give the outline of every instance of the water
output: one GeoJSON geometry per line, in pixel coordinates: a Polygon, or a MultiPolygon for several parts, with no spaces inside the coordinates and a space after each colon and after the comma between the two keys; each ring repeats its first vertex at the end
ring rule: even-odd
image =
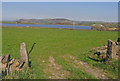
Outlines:
{"type": "MultiPolygon", "coordinates": [[[[19,27],[27,27],[27,26],[30,26],[30,27],[66,28],[66,29],[91,29],[91,26],[77,26],[77,25],[75,25],[73,26],[73,25],[45,25],[45,24],[6,24],[6,23],[3,23],[2,25],[4,26],[19,26],[19,27]]],[[[1,24],[0,24],[1,25],[1,24]]]]}

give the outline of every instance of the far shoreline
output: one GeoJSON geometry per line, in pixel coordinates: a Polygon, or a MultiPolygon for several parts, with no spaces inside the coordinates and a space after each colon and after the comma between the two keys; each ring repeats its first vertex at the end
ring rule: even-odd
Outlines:
{"type": "Polygon", "coordinates": [[[35,28],[48,29],[58,29],[71,30],[83,30],[90,31],[94,31],[91,29],[77,29],[65,28],[56,28],[44,27],[32,27],[28,26],[30,27],[24,26],[6,26],[2,25],[2,28],[35,28]]]}
{"type": "MultiPolygon", "coordinates": [[[[76,29],[64,28],[56,28],[44,27],[32,27],[20,26],[6,26],[2,25],[2,28],[37,28],[41,29],[39,28],[44,29],[54,29],[67,30],[72,30],[83,31],[81,30],[88,31],[100,31],[100,30],[87,29],[76,29]]],[[[119,30],[101,30],[102,31],[112,32],[110,31],[114,32],[119,32],[119,30]]]]}
{"type": "MultiPolygon", "coordinates": [[[[74,25],[72,24],[56,24],[44,23],[22,23],[10,22],[0,22],[0,23],[7,24],[29,24],[42,25],[74,25]]],[[[91,25],[84,25],[74,24],[77,26],[93,26],[91,25]]]]}

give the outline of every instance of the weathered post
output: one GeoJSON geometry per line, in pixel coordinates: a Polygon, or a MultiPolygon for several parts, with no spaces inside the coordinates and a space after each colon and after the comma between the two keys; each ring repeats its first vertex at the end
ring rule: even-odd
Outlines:
{"type": "Polygon", "coordinates": [[[23,43],[21,43],[20,50],[20,61],[23,62],[24,62],[24,65],[25,67],[29,67],[29,58],[26,45],[23,41],[23,43]]]}
{"type": "Polygon", "coordinates": [[[107,59],[116,58],[117,51],[117,47],[116,43],[110,40],[108,40],[108,47],[106,55],[107,53],[106,57],[107,55],[107,59]]]}
{"type": "Polygon", "coordinates": [[[110,40],[108,40],[108,45],[106,46],[108,46],[106,55],[107,57],[105,58],[110,59],[112,58],[111,53],[112,45],[112,41],[110,40]]]}
{"type": "Polygon", "coordinates": [[[116,56],[118,47],[117,46],[115,42],[112,42],[112,58],[116,58],[114,59],[118,58],[116,56]]]}

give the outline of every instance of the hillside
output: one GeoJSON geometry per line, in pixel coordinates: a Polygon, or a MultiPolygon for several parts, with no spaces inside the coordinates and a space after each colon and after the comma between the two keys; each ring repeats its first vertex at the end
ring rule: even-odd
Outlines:
{"type": "Polygon", "coordinates": [[[94,24],[100,24],[105,22],[99,21],[77,21],[63,18],[55,18],[53,19],[20,19],[15,22],[20,23],[27,23],[40,24],[63,24],[72,25],[70,24],[74,25],[72,24],[81,25],[88,25],[86,26],[94,24]]]}
{"type": "MultiPolygon", "coordinates": [[[[74,22],[72,20],[60,18],[55,18],[57,19],[21,19],[16,22],[21,23],[33,23],[37,24],[41,23],[50,24],[72,24],[74,22]]],[[[77,22],[76,21],[76,23],[77,23],[77,22]]]]}

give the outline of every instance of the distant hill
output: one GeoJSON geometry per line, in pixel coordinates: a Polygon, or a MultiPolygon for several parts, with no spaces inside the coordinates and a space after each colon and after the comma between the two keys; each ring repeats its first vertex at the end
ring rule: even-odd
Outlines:
{"type": "Polygon", "coordinates": [[[87,25],[100,24],[105,22],[101,21],[76,21],[68,19],[62,18],[57,18],[53,19],[20,19],[17,21],[15,22],[22,23],[27,23],[40,24],[64,24],[71,25],[75,24],[78,25],[87,25]]]}
{"type": "MultiPolygon", "coordinates": [[[[103,25],[104,27],[117,27],[119,25],[116,23],[115,22],[103,22],[103,21],[74,21],[75,20],[65,19],[65,18],[54,18],[54,19],[19,19],[18,21],[16,21],[17,23],[23,23],[23,24],[26,23],[26,24],[60,24],[60,25],[73,25],[74,24],[74,25],[82,25],[82,26],[93,26],[93,25],[96,25],[97,26],[97,28],[100,27],[99,25],[103,25]]],[[[95,28],[96,28],[96,27],[95,28]]]]}
{"type": "Polygon", "coordinates": [[[16,22],[21,23],[34,23],[39,24],[39,23],[52,24],[72,24],[74,22],[72,20],[60,18],[55,18],[57,19],[21,19],[16,22]]]}

